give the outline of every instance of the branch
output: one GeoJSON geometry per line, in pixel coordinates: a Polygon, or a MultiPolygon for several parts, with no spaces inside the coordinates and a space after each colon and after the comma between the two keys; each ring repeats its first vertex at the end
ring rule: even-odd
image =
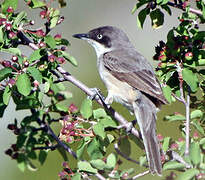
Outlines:
{"type": "Polygon", "coordinates": [[[189,156],[189,146],[190,142],[189,144],[190,129],[190,95],[189,90],[187,95],[186,110],[186,126],[185,130],[186,134],[186,143],[185,152],[185,156],[189,156]]]}
{"type": "MultiPolygon", "coordinates": [[[[170,2],[166,3],[170,6],[180,9],[184,11],[185,11],[185,10],[181,4],[177,4],[173,2],[168,1],[170,2]]],[[[203,14],[200,10],[192,9],[194,8],[189,8],[189,12],[194,13],[194,14],[202,16],[203,14]]]]}
{"type": "MultiPolygon", "coordinates": [[[[137,161],[133,159],[132,159],[125,154],[120,151],[119,146],[120,141],[117,142],[119,143],[115,143],[114,146],[115,149],[117,153],[127,160],[137,164],[139,165],[141,164],[137,161]]],[[[146,165],[142,165],[147,168],[150,166],[146,165]]]]}
{"type": "Polygon", "coordinates": [[[146,175],[150,173],[150,171],[148,170],[144,172],[136,175],[137,176],[135,176],[130,179],[134,180],[141,177],[146,175]]]}
{"type": "MultiPolygon", "coordinates": [[[[57,72],[58,71],[62,74],[65,79],[73,84],[79,88],[83,91],[89,96],[93,96],[95,93],[89,88],[84,84],[78,80],[69,73],[64,70],[61,66],[58,66],[57,68],[57,72]]],[[[125,120],[123,116],[122,116],[118,113],[111,107],[109,109],[110,114],[122,125],[127,129],[129,129],[129,122],[126,120],[125,120]]],[[[137,137],[140,138],[139,132],[134,127],[131,129],[131,133],[137,137]]],[[[103,106],[103,104],[101,100],[99,99],[94,99],[98,102],[97,103],[103,106]]]]}

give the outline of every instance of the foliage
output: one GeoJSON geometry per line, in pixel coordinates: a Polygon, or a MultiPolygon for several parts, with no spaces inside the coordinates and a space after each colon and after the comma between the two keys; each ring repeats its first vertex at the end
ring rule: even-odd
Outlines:
{"type": "MultiPolygon", "coordinates": [[[[59,174],[60,179],[82,179],[88,176],[97,176],[102,175],[106,178],[125,179],[133,175],[135,168],[119,170],[122,163],[119,151],[123,151],[122,146],[114,153],[110,153],[109,149],[124,139],[126,146],[126,151],[130,151],[130,145],[127,139],[132,140],[131,136],[125,135],[125,131],[117,129],[118,123],[102,108],[93,109],[91,99],[85,99],[79,109],[73,104],[65,105],[66,100],[72,98],[72,93],[66,90],[63,83],[70,74],[66,72],[59,71],[59,69],[66,61],[76,67],[78,62],[66,51],[70,45],[68,40],[63,38],[60,34],[52,35],[51,30],[61,24],[65,18],[60,15],[60,9],[51,7],[51,2],[36,0],[25,0],[26,5],[33,11],[40,9],[40,18],[44,28],[34,30],[31,28],[35,22],[27,17],[27,12],[16,12],[20,0],[5,0],[1,3],[0,24],[0,51],[10,55],[10,60],[0,59],[1,66],[0,73],[0,118],[4,115],[5,110],[12,99],[16,106],[16,110],[27,110],[31,112],[21,120],[14,119],[14,123],[8,125],[8,129],[16,135],[16,142],[4,152],[17,162],[20,170],[25,171],[26,167],[30,170],[38,170],[33,160],[38,160],[42,166],[46,160],[48,153],[53,150],[58,150],[64,160],[62,164],[63,170],[59,174]],[[62,127],[58,136],[52,131],[51,124],[60,123],[62,127]],[[71,154],[76,160],[76,166],[71,168],[69,164],[67,153],[71,154]],[[31,51],[27,54],[22,54],[22,45],[30,47],[31,51]]],[[[186,106],[186,116],[178,112],[174,114],[165,116],[165,121],[173,122],[180,122],[180,130],[183,136],[177,140],[167,137],[158,136],[163,152],[162,157],[163,171],[174,170],[168,178],[175,178],[175,172],[179,171],[178,179],[204,179],[205,169],[205,159],[204,155],[205,147],[204,128],[205,108],[205,31],[200,31],[200,25],[205,22],[205,5],[203,0],[196,0],[196,6],[200,12],[192,10],[188,1],[180,1],[170,2],[166,0],[139,0],[132,12],[139,11],[137,22],[138,26],[142,28],[147,16],[150,15],[152,27],[156,29],[162,26],[164,22],[164,11],[172,15],[172,5],[182,10],[178,26],[171,29],[168,33],[166,42],[160,41],[153,59],[159,62],[157,67],[156,72],[162,84],[163,91],[167,100],[171,103],[178,100],[186,106]],[[189,152],[187,154],[187,134],[185,122],[190,118],[190,144],[189,152]]],[[[147,167],[146,156],[141,156],[138,163],[142,166],[147,167]]],[[[67,3],[63,0],[58,0],[60,7],[64,7],[67,3]]]]}

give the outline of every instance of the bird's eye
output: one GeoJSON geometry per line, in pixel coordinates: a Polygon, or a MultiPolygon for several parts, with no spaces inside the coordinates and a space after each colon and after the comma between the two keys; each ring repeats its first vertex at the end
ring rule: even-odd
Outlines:
{"type": "Polygon", "coordinates": [[[98,34],[97,37],[98,39],[102,39],[103,35],[102,34],[98,34]]]}

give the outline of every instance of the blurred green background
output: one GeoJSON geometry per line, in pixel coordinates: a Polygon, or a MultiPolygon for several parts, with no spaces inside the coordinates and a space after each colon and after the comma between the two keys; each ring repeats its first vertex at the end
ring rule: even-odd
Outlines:
{"type": "MultiPolygon", "coordinates": [[[[70,73],[90,87],[99,87],[106,96],[105,87],[101,81],[96,68],[96,56],[94,50],[85,42],[72,38],[72,34],[86,32],[97,27],[107,25],[117,26],[125,31],[136,48],[142,54],[155,66],[152,57],[154,54],[154,48],[160,40],[166,40],[166,35],[169,29],[178,24],[178,17],[181,11],[173,9],[173,16],[165,15],[165,22],[163,27],[157,30],[152,29],[150,19],[146,20],[143,31],[137,27],[137,14],[132,15],[131,11],[136,1],[132,0],[123,0],[119,1],[115,0],[69,0],[66,7],[62,9],[62,14],[65,18],[64,23],[56,28],[52,33],[53,34],[59,33],[70,41],[71,46],[67,51],[75,57],[79,64],[78,68],[75,68],[68,64],[63,67],[70,73]]],[[[43,166],[36,163],[38,167],[38,172],[33,172],[26,170],[24,173],[20,172],[15,161],[10,160],[10,157],[5,155],[4,152],[11,144],[15,142],[16,138],[6,127],[9,122],[13,122],[14,118],[20,120],[29,112],[23,111],[15,112],[15,107],[11,101],[4,116],[1,120],[0,143],[0,179],[13,180],[13,179],[30,180],[51,180],[58,179],[57,175],[61,168],[62,159],[58,152],[50,152],[47,160],[43,166]]],[[[164,136],[170,136],[177,139],[180,136],[176,123],[171,123],[165,122],[161,119],[167,114],[169,114],[175,111],[184,112],[183,106],[177,102],[175,104],[164,106],[161,112],[158,113],[157,130],[164,136]]],[[[87,96],[82,92],[69,83],[66,83],[68,89],[73,93],[73,97],[68,104],[74,101],[76,105],[80,105],[80,102],[87,96]]],[[[28,16],[36,21],[35,28],[44,26],[42,24],[38,24],[39,20],[39,11],[37,10],[30,11],[24,4],[24,0],[19,0],[19,6],[18,11],[24,10],[28,12],[28,16]]],[[[130,116],[127,110],[114,102],[113,107],[127,118],[132,120],[135,118],[130,116]]],[[[163,179],[166,177],[160,177],[148,175],[140,179],[157,179],[163,179]]],[[[131,154],[132,157],[139,156],[138,149],[131,154]]],[[[134,166],[134,164],[126,161],[124,165],[128,168],[130,166],[134,166]]],[[[26,48],[27,49],[23,49],[24,54],[28,55],[30,50],[26,48]]],[[[138,171],[142,172],[143,168],[138,171]]],[[[5,55],[4,58],[8,58],[5,55]]]]}

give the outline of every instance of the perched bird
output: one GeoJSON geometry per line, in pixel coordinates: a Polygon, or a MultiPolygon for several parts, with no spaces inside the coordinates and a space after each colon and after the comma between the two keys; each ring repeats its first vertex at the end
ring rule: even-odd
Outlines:
{"type": "Polygon", "coordinates": [[[125,33],[121,30],[115,27],[109,26],[104,26],[92,30],[87,33],[73,35],[73,37],[85,40],[94,47],[97,55],[97,66],[100,76],[104,83],[108,91],[108,95],[104,102],[109,106],[114,100],[119,103],[125,106],[129,111],[134,113],[136,117],[139,126],[143,141],[150,170],[152,174],[156,173],[161,176],[162,171],[162,167],[160,155],[160,150],[156,134],[156,118],[157,109],[160,108],[161,104],[166,104],[167,102],[164,96],[160,85],[150,64],[141,54],[137,52],[125,33]]]}

